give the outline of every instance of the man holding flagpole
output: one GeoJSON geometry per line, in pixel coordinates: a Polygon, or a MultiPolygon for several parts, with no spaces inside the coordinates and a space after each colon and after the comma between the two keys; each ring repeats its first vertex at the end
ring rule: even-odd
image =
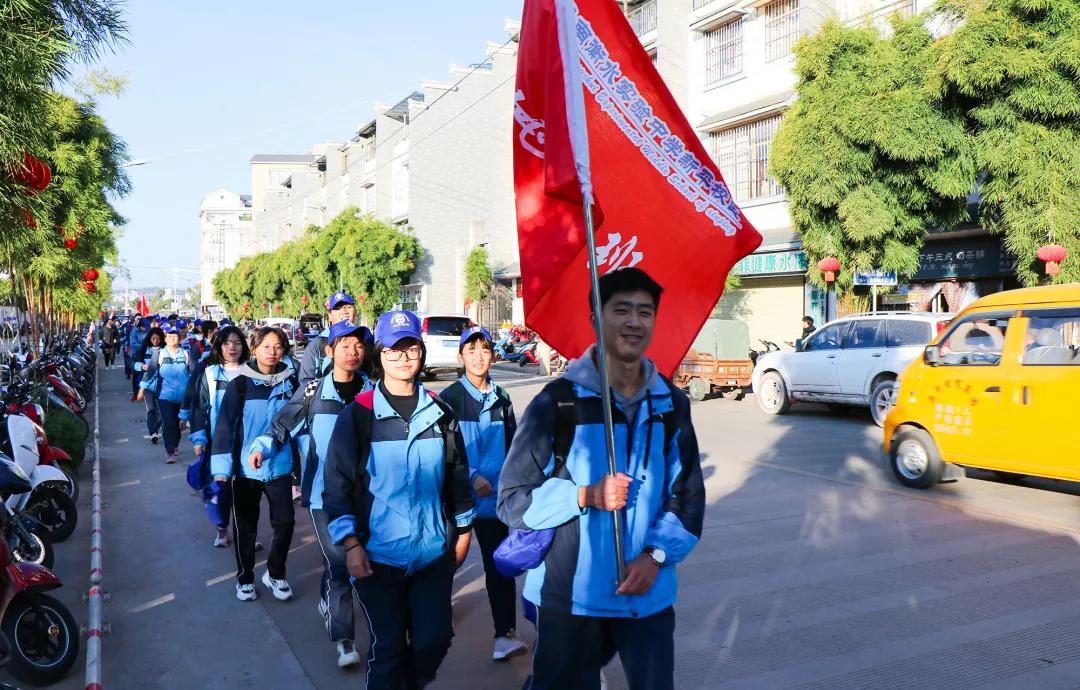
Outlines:
{"type": "Polygon", "coordinates": [[[548,385],[526,409],[506,460],[500,482],[498,514],[512,529],[556,531],[543,563],[528,574],[523,596],[538,607],[538,637],[534,654],[531,690],[561,689],[588,690],[600,687],[600,669],[618,652],[631,690],[673,690],[676,564],[686,558],[701,536],[705,499],[699,454],[687,397],[662,375],[644,352],[652,341],[662,288],[642,270],[629,268],[605,274],[598,282],[604,352],[595,346],[569,364],[564,378],[548,385]],[[609,474],[601,379],[602,366],[609,371],[617,474],[609,474]],[[624,579],[620,583],[614,559],[614,523],[619,523],[627,556],[624,579]]]}
{"type": "Polygon", "coordinates": [[[606,0],[525,0],[519,44],[514,111],[514,181],[526,324],[560,352],[579,356],[561,379],[548,385],[524,413],[500,480],[498,516],[515,530],[501,547],[503,565],[529,571],[523,595],[539,608],[532,688],[598,689],[601,666],[619,652],[631,690],[673,689],[675,564],[686,557],[701,535],[705,498],[696,440],[685,395],[668,380],[719,299],[731,267],[761,244],[761,237],[735,203],[722,176],[643,49],[617,3],[606,0]]]}

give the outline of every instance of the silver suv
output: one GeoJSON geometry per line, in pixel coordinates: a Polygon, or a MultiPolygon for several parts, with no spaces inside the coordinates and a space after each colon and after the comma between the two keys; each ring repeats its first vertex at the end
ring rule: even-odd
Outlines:
{"type": "Polygon", "coordinates": [[[926,344],[949,323],[954,314],[940,313],[881,312],[848,316],[827,324],[800,343],[798,349],[769,352],[758,357],[752,376],[752,386],[760,407],[764,412],[774,415],[786,413],[793,402],[818,402],[833,405],[869,406],[874,421],[881,427],[894,402],[899,374],[924,351],[926,344]]]}

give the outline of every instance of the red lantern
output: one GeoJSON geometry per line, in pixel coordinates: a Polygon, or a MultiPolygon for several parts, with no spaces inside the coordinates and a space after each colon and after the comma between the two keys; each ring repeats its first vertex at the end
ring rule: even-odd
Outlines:
{"type": "Polygon", "coordinates": [[[66,229],[62,226],[58,224],[55,227],[55,228],[57,232],[61,237],[65,237],[66,235],[66,229]]]}
{"type": "Polygon", "coordinates": [[[300,299],[302,306],[306,308],[309,302],[309,298],[307,295],[303,295],[300,299]]]}
{"type": "Polygon", "coordinates": [[[246,312],[250,311],[251,305],[250,301],[244,303],[242,307],[244,312],[246,313],[246,312]]]}
{"type": "Polygon", "coordinates": [[[262,303],[262,309],[267,309],[269,305],[266,303],[262,303]]]}
{"type": "Polygon", "coordinates": [[[49,186],[51,179],[51,170],[43,161],[28,153],[24,153],[23,166],[16,170],[13,177],[16,181],[26,186],[34,193],[43,191],[49,186]]]}
{"type": "Polygon", "coordinates": [[[24,222],[26,226],[32,229],[37,229],[37,222],[34,216],[30,212],[27,208],[23,207],[21,211],[24,222]]]}
{"type": "Polygon", "coordinates": [[[65,239],[63,243],[66,249],[71,250],[75,249],[77,245],[77,241],[74,239],[65,239]]]}
{"type": "Polygon", "coordinates": [[[90,268],[82,271],[82,278],[84,281],[88,281],[92,282],[97,280],[99,276],[99,273],[96,269],[90,268]]]}
{"type": "Polygon", "coordinates": [[[96,285],[93,281],[84,281],[82,284],[83,289],[88,293],[94,294],[97,290],[96,285]]]}
{"type": "Polygon", "coordinates": [[[275,305],[274,306],[274,311],[281,311],[281,305],[279,304],[275,305]]]}
{"type": "Polygon", "coordinates": [[[836,278],[836,272],[838,272],[841,266],[840,261],[834,257],[826,257],[819,262],[818,267],[824,274],[824,280],[828,283],[834,282],[836,278]]]}
{"type": "Polygon", "coordinates": [[[1039,248],[1037,255],[1039,260],[1046,263],[1045,272],[1047,276],[1054,276],[1060,274],[1060,264],[1068,255],[1067,250],[1062,246],[1054,244],[1048,244],[1039,248]]]}
{"type": "Polygon", "coordinates": [[[360,294],[357,298],[357,302],[360,304],[364,304],[366,301],[366,295],[362,294],[360,294]]]}

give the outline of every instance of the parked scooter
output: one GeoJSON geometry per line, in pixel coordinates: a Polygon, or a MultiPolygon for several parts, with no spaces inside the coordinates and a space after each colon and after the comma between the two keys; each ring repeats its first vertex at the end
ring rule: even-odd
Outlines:
{"type": "Polygon", "coordinates": [[[765,350],[755,350],[751,349],[749,352],[749,357],[755,366],[759,356],[768,352],[779,351],[780,347],[772,341],[760,340],[758,341],[764,346],[765,350]]]}
{"type": "MultiPolygon", "coordinates": [[[[7,669],[18,679],[34,685],[47,685],[62,679],[75,663],[79,649],[79,629],[71,613],[64,604],[44,592],[62,587],[62,581],[46,568],[32,563],[15,562],[6,542],[0,541],[0,628],[6,638],[3,651],[7,669]]],[[[9,458],[0,455],[0,500],[31,491],[30,480],[17,464],[9,458]]]]}
{"type": "Polygon", "coordinates": [[[36,520],[35,531],[50,542],[57,543],[63,541],[72,534],[77,524],[77,507],[71,496],[74,490],[71,479],[63,472],[55,467],[41,464],[39,452],[39,427],[18,411],[17,403],[12,403],[0,411],[0,448],[13,459],[30,479],[32,491],[22,494],[18,494],[5,501],[13,511],[22,512],[36,520]]]}

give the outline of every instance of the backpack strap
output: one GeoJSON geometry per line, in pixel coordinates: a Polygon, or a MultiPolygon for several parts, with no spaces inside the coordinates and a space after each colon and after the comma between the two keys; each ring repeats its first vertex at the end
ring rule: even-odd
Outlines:
{"type": "Polygon", "coordinates": [[[664,429],[664,454],[665,458],[670,450],[671,443],[677,431],[677,414],[676,403],[679,399],[678,395],[682,395],[682,391],[675,386],[672,381],[661,374],[661,377],[668,389],[672,400],[672,408],[667,412],[663,413],[662,418],[664,429]]]}
{"type": "Polygon", "coordinates": [[[555,405],[555,419],[553,431],[553,447],[554,465],[551,477],[556,477],[564,470],[569,452],[575,436],[578,419],[577,410],[577,398],[572,381],[565,378],[560,378],[548,385],[546,389],[555,405]]]}
{"type": "Polygon", "coordinates": [[[303,403],[303,419],[306,421],[310,421],[310,412],[311,402],[315,395],[323,379],[317,378],[308,382],[304,390],[303,403]]]}

